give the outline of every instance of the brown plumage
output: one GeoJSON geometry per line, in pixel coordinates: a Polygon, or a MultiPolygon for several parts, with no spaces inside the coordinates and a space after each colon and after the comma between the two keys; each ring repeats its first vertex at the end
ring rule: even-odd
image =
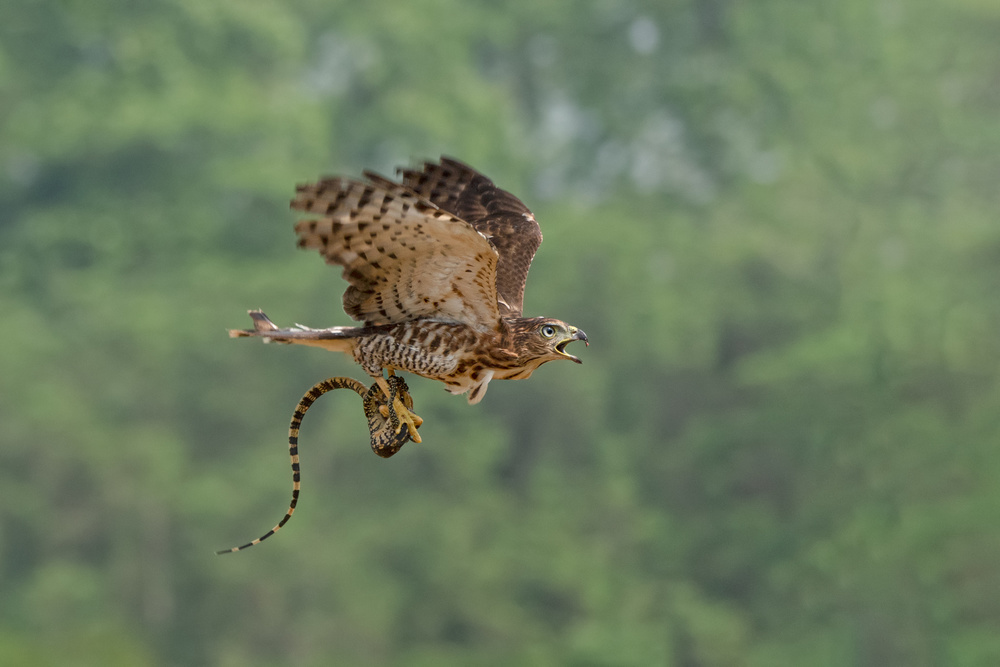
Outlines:
{"type": "Polygon", "coordinates": [[[316,346],[349,354],[373,377],[382,378],[383,370],[403,370],[443,382],[451,393],[469,393],[470,404],[481,400],[491,379],[525,379],[541,364],[556,359],[580,360],[564,351],[570,341],[588,339],[583,331],[553,318],[521,318],[524,288],[529,266],[542,238],[537,222],[521,201],[463,163],[444,157],[437,163],[426,163],[419,169],[402,169],[400,183],[366,171],[364,181],[333,177],[298,187],[291,208],[313,215],[295,224],[299,247],[317,249],[327,262],[341,266],[348,287],[343,296],[344,311],[364,326],[311,329],[306,327],[278,328],[260,311],[251,311],[255,329],[230,331],[231,336],[257,336],[276,341],[316,346]]]}

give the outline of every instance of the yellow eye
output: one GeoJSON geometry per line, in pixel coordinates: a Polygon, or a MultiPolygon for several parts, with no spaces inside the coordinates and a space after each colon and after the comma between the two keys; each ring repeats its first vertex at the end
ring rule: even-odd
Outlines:
{"type": "Polygon", "coordinates": [[[540,330],[541,335],[545,338],[551,338],[555,335],[556,331],[554,327],[550,325],[544,325],[540,330]]]}

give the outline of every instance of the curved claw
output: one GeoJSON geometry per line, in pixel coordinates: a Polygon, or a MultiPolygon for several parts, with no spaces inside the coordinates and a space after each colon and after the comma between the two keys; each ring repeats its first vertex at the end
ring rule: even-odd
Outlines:
{"type": "Polygon", "coordinates": [[[405,424],[410,438],[415,442],[420,443],[421,439],[416,429],[424,422],[420,417],[411,411],[404,405],[402,400],[398,396],[393,398],[392,404],[393,408],[389,413],[395,412],[397,424],[394,429],[395,434],[400,434],[403,425],[405,424]]]}
{"type": "Polygon", "coordinates": [[[373,451],[380,457],[387,458],[396,453],[407,441],[422,442],[416,430],[424,421],[412,411],[413,402],[405,382],[400,376],[391,375],[387,378],[378,378],[365,395],[364,404],[371,434],[371,443],[373,451]],[[403,425],[407,427],[404,432],[403,425]]]}

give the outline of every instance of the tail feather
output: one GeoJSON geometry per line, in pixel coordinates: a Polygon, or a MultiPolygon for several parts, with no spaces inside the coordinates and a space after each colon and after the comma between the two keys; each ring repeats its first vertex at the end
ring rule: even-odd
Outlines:
{"type": "Polygon", "coordinates": [[[276,342],[288,344],[301,344],[319,347],[333,351],[352,352],[360,327],[332,327],[324,329],[313,329],[299,325],[289,328],[282,329],[275,325],[261,310],[250,310],[249,314],[253,321],[254,328],[242,330],[234,329],[228,331],[230,338],[249,337],[258,337],[263,338],[265,342],[276,342]]]}

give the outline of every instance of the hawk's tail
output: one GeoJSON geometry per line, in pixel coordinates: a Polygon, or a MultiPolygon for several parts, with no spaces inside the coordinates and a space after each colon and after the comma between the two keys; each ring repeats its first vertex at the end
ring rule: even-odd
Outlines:
{"type": "Polygon", "coordinates": [[[356,338],[360,329],[355,327],[333,327],[325,329],[314,329],[297,325],[291,328],[282,329],[277,326],[261,310],[250,310],[249,314],[253,321],[254,328],[246,330],[229,330],[229,337],[261,337],[267,342],[276,342],[290,344],[301,344],[320,347],[333,351],[352,352],[356,338]]]}

